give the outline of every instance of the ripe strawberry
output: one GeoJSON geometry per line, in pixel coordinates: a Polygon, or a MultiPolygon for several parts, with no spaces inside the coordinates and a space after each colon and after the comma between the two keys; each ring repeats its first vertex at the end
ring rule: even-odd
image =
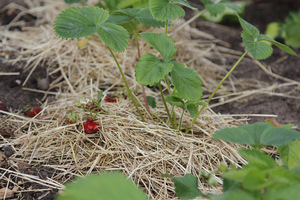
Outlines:
{"type": "Polygon", "coordinates": [[[106,103],[116,103],[118,101],[119,97],[117,96],[108,94],[108,96],[107,94],[104,100],[106,103]]]}
{"type": "Polygon", "coordinates": [[[78,118],[77,113],[75,113],[72,111],[73,112],[69,112],[66,118],[66,121],[71,124],[77,123],[78,118]]]}
{"type": "Polygon", "coordinates": [[[84,132],[87,134],[91,134],[97,132],[99,127],[99,124],[94,122],[95,121],[91,118],[88,119],[88,120],[83,123],[84,128],[84,132]]]}
{"type": "Polygon", "coordinates": [[[24,111],[25,115],[29,117],[33,117],[38,114],[41,110],[41,109],[40,107],[36,107],[26,106],[24,109],[24,111]]]}

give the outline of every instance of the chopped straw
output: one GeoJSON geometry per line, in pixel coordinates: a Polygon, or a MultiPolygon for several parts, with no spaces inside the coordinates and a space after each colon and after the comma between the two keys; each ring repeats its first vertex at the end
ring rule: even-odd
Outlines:
{"type": "MultiPolygon", "coordinates": [[[[13,65],[19,63],[23,63],[28,76],[23,85],[25,90],[44,93],[48,95],[54,95],[56,100],[51,102],[45,101],[42,112],[34,118],[28,118],[19,113],[0,112],[7,115],[2,116],[0,128],[9,127],[13,130],[14,137],[6,138],[2,136],[0,146],[11,144],[16,153],[8,160],[7,168],[0,167],[0,177],[17,186],[21,192],[23,187],[14,181],[16,177],[45,186],[49,188],[62,190],[65,183],[77,176],[84,176],[105,171],[120,171],[137,183],[147,194],[150,199],[175,199],[174,186],[170,179],[164,178],[160,175],[166,173],[176,176],[182,176],[186,173],[192,173],[198,177],[203,170],[212,174],[218,182],[223,183],[219,175],[215,173],[217,166],[222,162],[239,167],[245,162],[237,153],[237,146],[220,141],[212,141],[212,134],[219,129],[239,125],[251,115],[241,115],[242,119],[235,119],[228,115],[215,114],[212,109],[207,109],[198,119],[191,133],[187,135],[169,128],[166,124],[155,120],[141,121],[130,100],[121,99],[116,103],[104,103],[103,108],[109,112],[105,114],[97,114],[95,121],[100,124],[100,131],[93,135],[84,135],[82,125],[88,114],[75,107],[78,102],[86,98],[96,98],[100,87],[105,93],[122,91],[124,86],[113,60],[105,46],[95,34],[89,39],[85,38],[70,40],[64,40],[57,37],[53,31],[53,23],[56,16],[59,12],[68,6],[62,0],[26,0],[27,8],[14,4],[10,4],[1,10],[17,9],[21,13],[8,25],[0,26],[0,50],[4,55],[2,60],[13,65]],[[47,66],[48,75],[57,78],[50,84],[51,93],[25,87],[33,71],[43,66],[47,66]],[[53,176],[45,179],[19,171],[24,164],[33,166],[53,168],[53,176]],[[70,125],[65,122],[66,114],[73,110],[80,113],[79,125],[70,125]],[[27,14],[37,17],[32,26],[18,19],[27,14]],[[77,45],[79,40],[86,40],[88,44],[85,48],[79,49],[77,45]],[[11,31],[11,27],[21,27],[23,31],[11,31]]],[[[180,30],[176,29],[185,21],[177,20],[169,30],[175,43],[177,50],[176,60],[199,72],[205,91],[212,91],[227,71],[225,65],[221,66],[210,61],[217,58],[224,63],[225,59],[241,56],[241,52],[229,50],[230,45],[187,25],[180,30]]],[[[129,82],[131,89],[140,91],[140,87],[134,78],[134,71],[138,56],[135,44],[131,41],[127,50],[123,53],[115,53],[129,82]]],[[[155,96],[158,100],[158,107],[152,111],[165,121],[167,117],[159,97],[159,92],[146,88],[147,95],[155,96]]],[[[211,187],[199,181],[199,188],[205,193],[210,192],[221,193],[221,186],[211,187]]],[[[226,95],[234,90],[234,84],[220,87],[220,94],[226,95]]],[[[234,98],[239,98],[256,93],[267,92],[259,89],[250,93],[236,93],[234,98]]],[[[141,40],[140,42],[141,52],[149,51],[159,55],[141,40]]],[[[183,127],[187,127],[192,118],[186,113],[183,123],[183,127]]],[[[161,33],[163,29],[152,29],[148,30],[161,33]]],[[[179,117],[181,111],[175,109],[176,113],[179,117]]],[[[88,1],[89,6],[97,1],[88,1]]]]}

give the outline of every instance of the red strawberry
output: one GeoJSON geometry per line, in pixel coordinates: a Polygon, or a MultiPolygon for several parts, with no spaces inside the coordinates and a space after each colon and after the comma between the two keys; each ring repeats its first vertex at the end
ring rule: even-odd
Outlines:
{"type": "Polygon", "coordinates": [[[71,124],[77,123],[77,119],[78,119],[77,113],[75,113],[72,111],[73,112],[69,112],[66,118],[66,121],[71,124]]]}
{"type": "Polygon", "coordinates": [[[26,106],[24,110],[26,116],[31,117],[33,117],[38,114],[41,110],[41,108],[40,107],[36,107],[26,106]]]}
{"type": "Polygon", "coordinates": [[[8,110],[5,103],[1,101],[0,102],[0,110],[5,111],[7,112],[8,110]]]}
{"type": "Polygon", "coordinates": [[[106,95],[105,99],[103,100],[107,103],[116,103],[118,101],[119,97],[114,95],[108,95],[110,94],[106,95]]]}
{"type": "Polygon", "coordinates": [[[94,122],[95,121],[91,118],[88,119],[88,120],[83,123],[84,128],[84,132],[87,134],[91,134],[97,132],[99,127],[99,124],[94,122]]]}

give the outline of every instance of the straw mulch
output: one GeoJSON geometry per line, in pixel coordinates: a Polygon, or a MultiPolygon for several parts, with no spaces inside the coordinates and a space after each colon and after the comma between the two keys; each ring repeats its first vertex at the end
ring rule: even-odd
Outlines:
{"type": "MultiPolygon", "coordinates": [[[[79,49],[77,45],[80,39],[68,40],[59,39],[54,33],[52,25],[57,14],[67,6],[60,0],[34,0],[26,1],[28,8],[11,4],[2,9],[18,9],[22,11],[17,17],[28,14],[38,17],[34,26],[28,26],[23,22],[16,19],[9,25],[0,27],[0,50],[7,55],[3,60],[12,64],[25,63],[24,70],[28,71],[28,80],[33,71],[42,66],[47,66],[48,75],[60,74],[52,83],[48,92],[26,88],[26,81],[23,89],[45,93],[45,98],[50,95],[54,95],[56,100],[51,102],[47,100],[42,105],[43,111],[33,118],[28,118],[20,113],[9,113],[1,118],[1,127],[13,127],[15,137],[6,139],[1,136],[1,145],[12,145],[15,153],[8,161],[7,168],[0,168],[0,177],[18,188],[17,192],[22,191],[22,186],[15,181],[17,177],[27,181],[31,181],[50,188],[62,190],[65,183],[77,176],[83,176],[104,171],[121,171],[142,187],[150,199],[174,199],[174,186],[170,179],[164,178],[160,174],[166,173],[176,176],[182,176],[186,173],[192,173],[197,176],[204,171],[211,173],[219,183],[223,183],[221,179],[213,173],[221,162],[238,166],[244,162],[236,152],[236,147],[230,144],[212,140],[212,134],[221,128],[234,126],[241,123],[230,116],[218,115],[208,108],[196,123],[191,133],[187,135],[169,128],[167,124],[154,120],[141,121],[130,100],[121,99],[116,103],[103,103],[103,108],[108,112],[104,114],[97,114],[95,121],[100,124],[99,133],[92,135],[84,135],[82,125],[88,114],[75,107],[77,103],[86,101],[90,98],[96,98],[99,88],[104,89],[104,94],[122,92],[124,87],[121,77],[109,52],[96,36],[88,39],[82,38],[88,42],[87,48],[79,49]],[[25,173],[20,168],[34,166],[52,168],[54,172],[52,176],[44,179],[25,173]],[[79,124],[67,124],[65,120],[67,113],[73,110],[80,112],[79,124]],[[21,26],[23,31],[19,32],[8,30],[14,26],[21,26]]],[[[169,30],[176,44],[177,52],[176,59],[200,73],[204,90],[211,91],[226,72],[224,68],[210,61],[210,59],[222,54],[217,49],[225,51],[227,44],[188,26],[175,30],[185,22],[178,20],[169,30]]],[[[116,55],[125,73],[131,89],[141,91],[140,87],[134,79],[134,70],[137,59],[137,48],[131,40],[128,49],[123,53],[117,53],[116,55]]],[[[152,111],[165,120],[166,115],[159,97],[159,92],[146,88],[146,93],[158,98],[158,107],[152,111]]],[[[221,193],[221,184],[217,187],[209,187],[204,183],[199,182],[199,188],[204,192],[221,193]]],[[[185,127],[193,120],[187,113],[184,117],[183,127],[185,127]]],[[[141,40],[142,53],[149,50],[157,55],[141,40]]],[[[231,56],[238,56],[240,52],[232,52],[231,56]]],[[[151,29],[148,31],[161,32],[161,29],[151,29]]],[[[225,93],[228,87],[222,87],[221,92],[225,93]]],[[[181,110],[175,110],[179,117],[181,110]]],[[[148,116],[143,108],[143,114],[148,116]]],[[[95,3],[89,0],[89,4],[95,3]]]]}

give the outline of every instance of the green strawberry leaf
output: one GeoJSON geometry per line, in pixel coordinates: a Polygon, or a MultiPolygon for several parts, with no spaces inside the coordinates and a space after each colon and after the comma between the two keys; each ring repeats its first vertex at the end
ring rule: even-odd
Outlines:
{"type": "Polygon", "coordinates": [[[162,63],[157,57],[150,53],[145,53],[140,58],[135,70],[135,75],[137,80],[139,84],[147,86],[147,85],[152,86],[156,83],[159,83],[163,78],[170,73],[173,67],[173,63],[162,63]]]}
{"type": "Polygon", "coordinates": [[[187,105],[187,109],[191,116],[194,118],[198,116],[198,108],[195,104],[191,104],[191,103],[187,105]]]}
{"type": "Polygon", "coordinates": [[[157,107],[156,106],[156,101],[155,97],[150,96],[146,96],[147,101],[149,105],[153,108],[157,107]]]}
{"type": "Polygon", "coordinates": [[[260,38],[261,35],[260,35],[256,38],[254,38],[243,31],[242,34],[243,43],[248,51],[251,53],[253,57],[259,60],[268,58],[272,54],[273,50],[271,46],[263,42],[259,41],[257,41],[257,38],[260,38]]]}
{"type": "Polygon", "coordinates": [[[173,84],[176,91],[181,98],[191,101],[197,101],[201,99],[203,90],[202,89],[202,84],[200,78],[198,77],[198,73],[190,69],[185,67],[186,66],[182,64],[177,62],[172,62],[174,65],[173,69],[171,72],[172,84],[173,84]]]}
{"type": "Polygon", "coordinates": [[[136,17],[136,18],[138,21],[146,26],[151,27],[164,27],[165,25],[165,21],[161,22],[163,21],[159,21],[155,19],[154,19],[149,8],[142,8],[138,13],[136,17]]]}
{"type": "Polygon", "coordinates": [[[190,5],[187,0],[171,0],[171,3],[175,3],[181,5],[182,5],[191,9],[195,11],[199,10],[198,9],[190,5]]]}
{"type": "Polygon", "coordinates": [[[238,144],[245,144],[250,145],[254,147],[260,147],[268,145],[282,145],[287,144],[291,141],[296,139],[300,139],[300,133],[294,130],[284,128],[274,127],[268,123],[264,123],[260,122],[261,123],[256,123],[251,125],[247,124],[234,128],[227,128],[214,132],[213,138],[216,140],[220,139],[226,141],[238,144]]]}
{"type": "Polygon", "coordinates": [[[159,52],[162,56],[165,63],[170,62],[173,58],[176,52],[176,50],[174,46],[174,42],[167,36],[161,33],[140,33],[140,36],[151,46],[159,52]]]}
{"type": "Polygon", "coordinates": [[[241,8],[235,4],[227,1],[220,1],[217,3],[211,0],[201,0],[201,2],[202,2],[209,13],[210,15],[215,16],[219,15],[224,13],[225,9],[228,8],[232,10],[237,12],[241,12],[241,8]]]}
{"type": "Polygon", "coordinates": [[[108,12],[101,8],[97,7],[69,7],[62,11],[56,18],[54,24],[54,30],[57,35],[63,38],[78,38],[88,36],[96,32],[96,25],[101,24],[105,22],[109,16],[108,12]]]}
{"type": "Polygon", "coordinates": [[[183,109],[185,109],[185,104],[183,100],[175,96],[169,95],[167,96],[166,97],[166,102],[167,102],[172,105],[177,106],[183,109]]]}
{"type": "Polygon", "coordinates": [[[181,199],[193,199],[199,196],[205,196],[198,188],[198,181],[196,177],[194,175],[190,174],[185,174],[184,177],[176,177],[169,175],[165,174],[162,176],[172,178],[173,182],[174,182],[176,195],[178,197],[181,199]]]}
{"type": "Polygon", "coordinates": [[[110,47],[117,52],[123,52],[128,45],[129,35],[127,31],[122,27],[114,24],[110,24],[104,23],[108,18],[109,16],[108,12],[101,8],[97,7],[90,7],[70,7],[61,12],[57,17],[54,24],[54,30],[57,35],[63,38],[78,38],[88,36],[97,32],[100,37],[106,45],[110,47]]]}
{"type": "Polygon", "coordinates": [[[290,169],[297,166],[300,166],[300,142],[299,140],[295,140],[290,143],[285,145],[279,146],[277,150],[280,155],[280,157],[289,168],[290,169]]]}
{"type": "Polygon", "coordinates": [[[255,168],[259,168],[261,170],[273,168],[275,166],[275,162],[271,157],[267,155],[263,152],[256,149],[241,149],[237,152],[248,162],[248,166],[255,166],[255,168]]]}
{"type": "Polygon", "coordinates": [[[160,21],[163,21],[170,20],[183,17],[185,15],[185,11],[178,5],[172,3],[168,0],[149,0],[149,6],[152,14],[154,18],[160,21]]]}
{"type": "Polygon", "coordinates": [[[150,12],[149,8],[129,8],[125,9],[113,11],[106,22],[106,23],[117,24],[122,26],[127,29],[128,32],[131,33],[135,31],[137,27],[138,24],[141,23],[149,27],[163,27],[165,24],[165,22],[158,21],[154,19],[150,12]]]}
{"type": "Polygon", "coordinates": [[[131,180],[126,178],[120,173],[105,173],[98,175],[93,175],[81,178],[77,178],[75,182],[70,183],[66,184],[66,188],[63,194],[59,195],[57,199],[60,200],[91,200],[89,199],[98,200],[116,199],[129,200],[146,200],[147,196],[137,187],[135,185],[131,180]]]}
{"type": "Polygon", "coordinates": [[[251,36],[253,38],[257,38],[259,34],[259,30],[254,26],[243,19],[237,14],[237,16],[242,27],[244,32],[249,36],[251,36]]]}
{"type": "Polygon", "coordinates": [[[297,55],[293,50],[286,45],[283,44],[278,42],[273,39],[269,37],[264,35],[260,35],[259,40],[260,41],[267,41],[271,43],[279,48],[284,51],[292,55],[297,55]]]}
{"type": "Polygon", "coordinates": [[[110,47],[114,50],[118,52],[123,52],[126,48],[128,45],[129,34],[126,29],[121,26],[113,24],[103,23],[105,24],[98,25],[97,28],[97,32],[100,37],[104,42],[104,43],[110,47]]]}

